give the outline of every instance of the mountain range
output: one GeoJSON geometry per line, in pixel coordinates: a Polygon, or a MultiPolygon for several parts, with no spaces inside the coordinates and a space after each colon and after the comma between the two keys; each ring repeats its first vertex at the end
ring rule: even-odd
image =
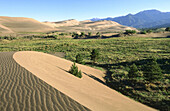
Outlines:
{"type": "Polygon", "coordinates": [[[125,16],[123,16],[112,18],[110,17],[102,19],[98,18],[94,18],[90,20],[95,21],[108,20],[117,22],[122,25],[138,28],[160,28],[170,26],[170,16],[170,12],[162,12],[158,10],[153,9],[151,10],[145,10],[140,12],[136,14],[129,14],[125,16]],[[169,25],[167,25],[168,23],[169,25]]]}

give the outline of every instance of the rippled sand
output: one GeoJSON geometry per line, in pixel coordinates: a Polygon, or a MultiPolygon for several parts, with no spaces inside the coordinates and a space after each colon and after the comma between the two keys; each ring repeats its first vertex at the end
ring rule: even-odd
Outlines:
{"type": "Polygon", "coordinates": [[[22,67],[18,64],[17,64],[13,58],[13,52],[0,52],[0,111],[85,111],[89,110],[89,109],[83,106],[69,97],[62,93],[34,75],[22,67]]]}

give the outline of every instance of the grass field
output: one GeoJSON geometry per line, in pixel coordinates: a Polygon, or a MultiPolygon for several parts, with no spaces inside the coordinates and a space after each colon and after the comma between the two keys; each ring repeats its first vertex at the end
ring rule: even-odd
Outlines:
{"type": "Polygon", "coordinates": [[[0,40],[0,50],[1,52],[8,51],[24,51],[28,50],[45,52],[49,53],[54,52],[65,52],[66,54],[66,59],[73,60],[75,59],[76,54],[80,53],[85,56],[84,57],[85,62],[89,62],[89,56],[92,49],[96,48],[100,50],[100,59],[98,60],[98,64],[114,64],[124,62],[130,62],[149,58],[149,57],[153,56],[159,59],[168,58],[170,57],[169,52],[170,54],[170,39],[168,38],[160,38],[140,37],[118,37],[120,38],[100,39],[89,39],[85,40],[79,39],[80,40],[72,39],[61,39],[57,40],[51,39],[31,39],[33,40],[23,38],[12,40],[13,41],[7,40],[0,40]]]}
{"type": "MultiPolygon", "coordinates": [[[[166,37],[159,37],[161,38],[155,37],[117,37],[119,38],[99,39],[57,39],[27,38],[20,38],[13,40],[0,40],[0,52],[11,51],[37,51],[49,53],[62,52],[66,53],[65,58],[69,60],[74,61],[77,54],[79,53],[84,56],[84,61],[86,65],[90,65],[93,67],[98,68],[107,72],[106,79],[110,80],[109,86],[119,91],[124,94],[133,98],[136,100],[156,108],[162,110],[169,110],[169,91],[167,90],[170,86],[169,87],[170,63],[170,38],[166,37]],[[115,79],[115,72],[120,74],[124,74],[128,73],[128,68],[132,63],[136,63],[140,70],[144,63],[145,64],[147,60],[152,57],[157,58],[158,63],[163,70],[164,78],[159,85],[153,84],[150,89],[144,88],[141,90],[137,90],[139,89],[133,87],[129,88],[131,86],[123,86],[124,88],[116,88],[117,86],[112,83],[118,84],[112,79],[115,79]],[[90,53],[93,49],[99,49],[100,53],[100,57],[96,64],[92,65],[90,58],[90,53]],[[161,88],[165,87],[165,89],[161,88]]],[[[122,78],[118,78],[118,83],[121,83],[122,78]]],[[[143,82],[146,86],[145,82],[143,82]]],[[[123,87],[122,86],[118,86],[119,87],[123,87]]]]}

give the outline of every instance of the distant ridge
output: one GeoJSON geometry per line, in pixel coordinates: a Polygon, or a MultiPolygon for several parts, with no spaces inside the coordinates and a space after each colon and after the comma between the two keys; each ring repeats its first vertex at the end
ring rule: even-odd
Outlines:
{"type": "Polygon", "coordinates": [[[112,21],[105,20],[97,21],[86,20],[84,21],[79,21],[72,19],[70,20],[61,21],[55,22],[43,22],[46,24],[52,27],[56,27],[57,31],[62,32],[118,32],[126,30],[136,30],[135,28],[121,25],[119,23],[112,21]]]}
{"type": "Polygon", "coordinates": [[[109,20],[117,22],[122,25],[138,28],[152,28],[157,27],[162,25],[169,24],[170,22],[170,12],[162,12],[158,10],[153,9],[151,10],[145,10],[133,15],[134,14],[129,14],[125,16],[123,16],[112,18],[110,17],[102,19],[96,18],[98,19],[90,19],[93,21],[105,20],[109,20]]]}

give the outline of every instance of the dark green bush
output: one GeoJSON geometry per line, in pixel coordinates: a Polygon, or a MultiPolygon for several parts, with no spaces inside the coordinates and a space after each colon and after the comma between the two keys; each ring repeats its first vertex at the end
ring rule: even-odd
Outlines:
{"type": "Polygon", "coordinates": [[[77,56],[76,54],[76,63],[82,64],[83,63],[83,59],[82,55],[78,54],[77,56]]]}
{"type": "Polygon", "coordinates": [[[154,32],[150,29],[146,30],[147,33],[151,33],[154,32]]]}
{"type": "Polygon", "coordinates": [[[92,35],[92,33],[90,32],[88,32],[88,37],[91,37],[92,35]]]}
{"type": "Polygon", "coordinates": [[[136,30],[126,30],[124,34],[126,34],[131,35],[136,33],[136,30]]]}
{"type": "Polygon", "coordinates": [[[147,32],[145,31],[141,31],[140,34],[147,34],[147,32]]]}
{"type": "Polygon", "coordinates": [[[82,74],[81,70],[79,71],[78,72],[78,68],[75,63],[71,66],[71,70],[70,68],[69,73],[70,73],[77,77],[82,78],[82,74]]]}
{"type": "Polygon", "coordinates": [[[97,32],[96,34],[96,38],[100,38],[101,36],[100,32],[97,32]]]}
{"type": "Polygon", "coordinates": [[[85,37],[85,33],[83,32],[81,32],[80,37],[85,37]]]}
{"type": "Polygon", "coordinates": [[[99,57],[99,50],[97,49],[93,49],[90,56],[92,61],[93,61],[93,64],[96,62],[99,57]]]}
{"type": "Polygon", "coordinates": [[[170,27],[168,27],[164,30],[166,31],[170,31],[170,27]]]}
{"type": "Polygon", "coordinates": [[[162,79],[163,77],[162,71],[157,62],[156,63],[156,59],[152,59],[152,60],[148,62],[146,66],[145,65],[144,75],[146,79],[147,80],[151,82],[158,81],[162,79]]]}
{"type": "Polygon", "coordinates": [[[136,65],[137,64],[134,64],[130,66],[130,69],[128,75],[129,78],[135,78],[140,77],[140,74],[138,69],[136,65]]]}

